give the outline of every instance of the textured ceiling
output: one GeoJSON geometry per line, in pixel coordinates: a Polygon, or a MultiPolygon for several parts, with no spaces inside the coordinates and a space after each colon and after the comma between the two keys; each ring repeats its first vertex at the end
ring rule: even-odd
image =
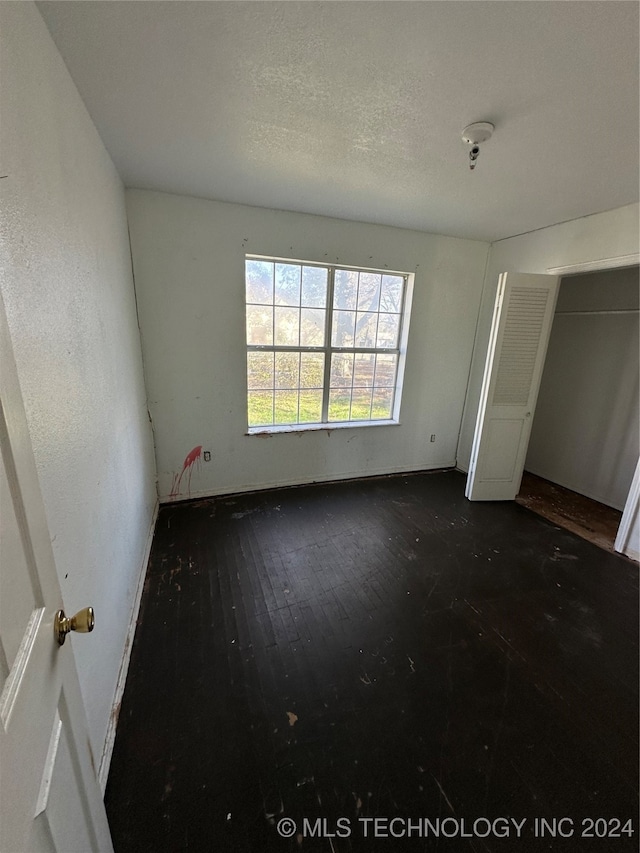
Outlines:
{"type": "Polygon", "coordinates": [[[268,2],[43,2],[38,5],[99,131],[126,185],[287,210],[307,212],[492,241],[638,200],[638,4],[634,2],[484,2],[268,2]],[[460,139],[464,125],[482,119],[495,123],[494,137],[483,146],[475,172],[468,169],[468,148],[460,139]]]}

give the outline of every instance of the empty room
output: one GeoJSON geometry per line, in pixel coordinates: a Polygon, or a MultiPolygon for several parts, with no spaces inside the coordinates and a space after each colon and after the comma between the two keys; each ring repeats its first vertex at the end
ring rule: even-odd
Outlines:
{"type": "Polygon", "coordinates": [[[639,6],[626,0],[449,0],[202,0],[83,0],[31,2],[0,2],[0,370],[2,475],[0,501],[0,847],[2,853],[442,851],[630,851],[638,848],[638,561],[640,557],[639,317],[639,6]]]}

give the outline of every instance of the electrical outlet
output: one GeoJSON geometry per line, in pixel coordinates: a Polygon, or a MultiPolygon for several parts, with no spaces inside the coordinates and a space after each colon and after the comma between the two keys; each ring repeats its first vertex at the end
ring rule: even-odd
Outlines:
{"type": "Polygon", "coordinates": [[[209,451],[204,451],[203,455],[205,463],[211,461],[211,452],[209,451]]]}
{"type": "MultiPolygon", "coordinates": [[[[436,438],[436,434],[431,434],[430,438],[430,442],[432,443],[435,442],[436,438]]],[[[206,454],[205,457],[206,459],[206,454]]]]}

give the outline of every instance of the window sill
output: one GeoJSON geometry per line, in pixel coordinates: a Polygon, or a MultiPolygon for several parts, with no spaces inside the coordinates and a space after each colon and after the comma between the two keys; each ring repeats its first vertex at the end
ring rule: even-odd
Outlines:
{"type": "Polygon", "coordinates": [[[385,420],[354,422],[341,422],[317,424],[276,425],[270,426],[250,427],[245,434],[249,436],[257,435],[289,433],[297,433],[317,431],[331,431],[337,429],[344,429],[370,427],[391,426],[401,426],[400,421],[391,419],[385,420]]]}

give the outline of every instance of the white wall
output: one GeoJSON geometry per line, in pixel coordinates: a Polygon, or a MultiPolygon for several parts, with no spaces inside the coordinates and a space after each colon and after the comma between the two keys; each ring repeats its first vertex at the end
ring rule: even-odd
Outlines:
{"type": "Polygon", "coordinates": [[[526,470],[620,510],[624,509],[638,457],[639,439],[639,370],[638,271],[637,267],[563,278],[561,285],[525,465],[526,470]]]}
{"type": "Polygon", "coordinates": [[[488,245],[480,242],[436,236],[411,231],[235,205],[140,190],[126,191],[150,410],[153,419],[161,500],[168,498],[174,473],[179,472],[189,451],[198,445],[212,452],[212,462],[199,464],[192,477],[190,495],[223,493],[270,486],[453,465],[488,245]],[[400,426],[363,427],[266,436],[246,436],[246,371],[244,300],[244,260],[246,252],[320,262],[324,261],[416,272],[400,426]]]}
{"type": "Polygon", "coordinates": [[[457,464],[464,472],[468,470],[497,285],[499,273],[506,271],[515,271],[533,273],[546,273],[547,269],[633,254],[639,252],[639,205],[633,204],[615,210],[570,221],[492,244],[486,272],[471,370],[457,455],[457,464]]]}
{"type": "Polygon", "coordinates": [[[102,754],[128,626],[156,500],[152,438],[146,407],[131,269],[123,186],[34,4],[1,2],[1,149],[2,245],[2,288],[66,612],[91,604],[96,610],[96,627],[93,635],[72,640],[87,711],[92,750],[97,767],[102,754]]]}

